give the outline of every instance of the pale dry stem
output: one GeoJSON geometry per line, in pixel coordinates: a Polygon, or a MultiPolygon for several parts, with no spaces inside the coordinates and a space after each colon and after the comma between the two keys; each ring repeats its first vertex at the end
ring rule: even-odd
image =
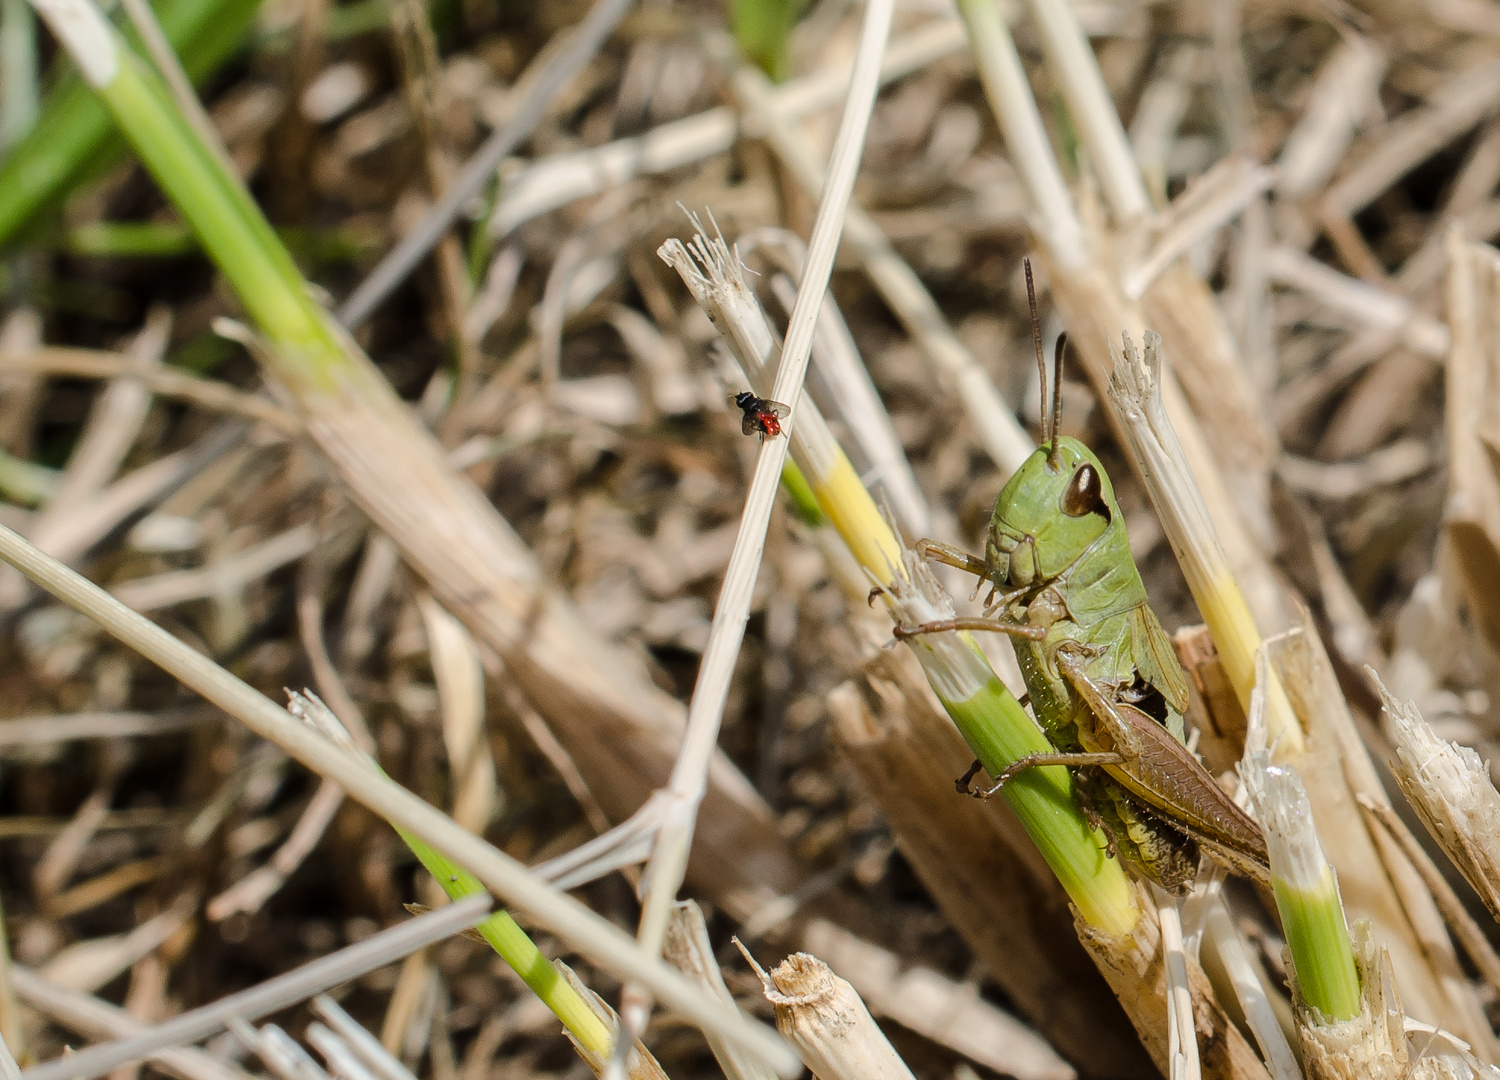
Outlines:
{"type": "MultiPolygon", "coordinates": [[[[1143,1044],[1164,1074],[1169,1068],[1168,1024],[1165,973],[1160,930],[1155,907],[1143,889],[1137,891],[1143,915],[1132,935],[1108,938],[1079,920],[1076,925],[1079,937],[1133,1022],[1143,1044]]],[[[1216,1002],[1210,983],[1195,959],[1187,958],[1186,963],[1193,1013],[1193,1027],[1200,1044],[1202,1075],[1211,1080],[1265,1080],[1269,1075],[1256,1053],[1216,1002]]]]}
{"type": "Polygon", "coordinates": [[[913,1075],[871,1016],[857,992],[819,959],[807,953],[797,953],[783,961],[768,975],[762,974],[766,997],[775,1005],[777,1029],[792,1042],[808,1068],[821,1080],[914,1080],[913,1075]]]}
{"type": "MultiPolygon", "coordinates": [[[[743,640],[767,530],[791,440],[772,437],[761,442],[740,525],[716,606],[689,708],[687,728],[667,788],[675,803],[659,830],[645,873],[645,893],[637,936],[645,953],[659,956],[671,909],[685,872],[699,810],[705,792],[735,662],[743,640]]],[[[808,248],[807,259],[772,388],[773,398],[789,407],[784,429],[794,431],[818,318],[832,270],[879,85],[880,60],[889,36],[894,10],[894,0],[871,0],[865,10],[854,68],[808,248]]],[[[633,1038],[643,1030],[648,1010],[639,988],[627,984],[621,1001],[625,1029],[633,1038]]]]}
{"type": "Polygon", "coordinates": [[[536,925],[552,929],[593,959],[643,983],[666,1004],[762,1054],[780,1068],[789,1065],[781,1044],[767,1040],[763,1030],[702,1000],[684,980],[638,949],[628,937],[574,900],[542,884],[526,870],[407,791],[371,770],[363,759],[312,730],[206,658],[29,545],[9,530],[0,529],[0,555],[50,592],[86,614],[123,641],[302,762],[332,780],[385,819],[418,836],[502,895],[510,906],[536,925]]]}

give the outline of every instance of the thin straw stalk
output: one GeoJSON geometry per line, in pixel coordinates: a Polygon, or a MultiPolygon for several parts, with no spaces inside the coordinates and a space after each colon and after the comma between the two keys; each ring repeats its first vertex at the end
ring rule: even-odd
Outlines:
{"type": "MultiPolygon", "coordinates": [[[[822,377],[822,397],[830,411],[841,420],[864,468],[860,469],[889,501],[899,526],[910,535],[921,536],[931,533],[931,513],[895,428],[833,295],[826,296],[813,346],[813,363],[822,377]]],[[[796,233],[783,229],[763,229],[751,234],[761,241],[760,248],[787,272],[773,275],[770,287],[788,314],[795,303],[794,277],[799,276],[805,249],[796,233]]]]}
{"type": "MultiPolygon", "coordinates": [[[[1215,887],[1208,895],[1204,923],[1203,953],[1205,967],[1210,961],[1209,954],[1216,958],[1232,988],[1273,1080],[1302,1080],[1302,1075],[1288,1039],[1291,1029],[1289,1022],[1284,1030],[1263,980],[1264,976],[1232,921],[1221,890],[1215,887]]],[[[1281,1005],[1279,994],[1275,1001],[1281,1005]]]]}
{"type": "Polygon", "coordinates": [[[524,918],[564,939],[571,947],[624,978],[640,981],[668,1007],[765,1058],[774,1068],[788,1076],[795,1066],[784,1045],[758,1025],[705,1000],[694,986],[639,949],[633,940],[577,901],[540,881],[528,870],[400,786],[372,772],[362,760],[301,723],[252,688],[52,558],[42,554],[15,533],[0,526],[0,557],[47,591],[97,622],[101,627],[316,772],[339,784],[349,795],[392,824],[422,839],[445,857],[465,867],[524,918]]]}
{"type": "MultiPolygon", "coordinates": [[[[129,1038],[149,1029],[124,1009],[92,995],[59,987],[27,969],[18,966],[14,971],[14,979],[18,993],[29,1006],[68,1029],[91,1038],[129,1038]]],[[[250,1074],[231,1066],[201,1050],[181,1046],[154,1054],[149,1060],[168,1074],[186,1080],[250,1080],[250,1074]]]]}
{"type": "Polygon", "coordinates": [[[1011,163],[1026,184],[1037,218],[1032,231],[1045,239],[1055,263],[1075,269],[1088,261],[1088,245],[1083,225],[1075,209],[1040,116],[1035,107],[1026,75],[1013,41],[995,0],[957,0],[958,9],[968,31],[984,90],[1004,134],[1011,163]]]}
{"type": "MultiPolygon", "coordinates": [[[[487,228],[492,239],[498,239],[535,217],[640,177],[668,172],[732,149],[743,130],[736,108],[720,106],[681,119],[664,123],[639,136],[632,136],[578,151],[551,155],[528,163],[508,178],[487,228]]],[[[954,19],[942,17],[905,30],[888,48],[882,63],[882,80],[888,84],[963,49],[965,43],[962,29],[954,19]]],[[[842,102],[851,73],[848,62],[826,64],[775,89],[776,108],[785,119],[793,120],[842,102]]]]}
{"type": "Polygon", "coordinates": [[[1194,1022],[1186,954],[1180,910],[1163,891],[1156,894],[1165,976],[1165,988],[1167,1000],[1169,1077],[1173,1080],[1193,1080],[1202,1076],[1194,1022]]]}
{"type": "Polygon", "coordinates": [[[1043,0],[1031,0],[1029,7],[1060,89],[1091,157],[1096,175],[1118,226],[1128,226],[1151,212],[1151,204],[1142,175],[1093,52],[1072,5],[1043,0]]]}
{"type": "MultiPolygon", "coordinates": [[[[689,708],[687,729],[667,787],[677,804],[663,821],[646,868],[646,889],[637,937],[649,955],[660,955],[673,903],[682,882],[735,665],[742,644],[780,477],[788,457],[789,439],[762,439],[740,524],[714,613],[689,708]]],[[[788,406],[783,429],[794,433],[818,317],[828,285],[879,85],[880,63],[894,14],[894,0],[870,0],[866,7],[846,104],[834,143],[830,167],[813,226],[806,264],[772,391],[774,399],[788,406]]],[[[625,1027],[632,1034],[643,1029],[646,1016],[645,1002],[634,1002],[622,1010],[625,1027]]],[[[840,483],[860,483],[852,468],[840,483]]]]}
{"type": "Polygon", "coordinates": [[[137,1061],[162,1050],[195,1042],[221,1029],[231,1019],[252,1020],[276,1012],[324,990],[367,973],[472,926],[490,907],[489,897],[480,897],[430,912],[264,982],[176,1016],[134,1034],[46,1062],[27,1070],[28,1080],[92,1080],[119,1065],[137,1061]]]}

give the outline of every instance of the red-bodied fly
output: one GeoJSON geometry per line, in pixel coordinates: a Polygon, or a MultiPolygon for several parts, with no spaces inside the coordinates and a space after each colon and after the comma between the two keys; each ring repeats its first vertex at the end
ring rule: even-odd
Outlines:
{"type": "Polygon", "coordinates": [[[742,430],[745,435],[758,433],[764,438],[777,436],[782,433],[781,421],[790,413],[789,406],[779,402],[761,398],[748,391],[743,391],[732,397],[730,401],[743,411],[742,430]]]}

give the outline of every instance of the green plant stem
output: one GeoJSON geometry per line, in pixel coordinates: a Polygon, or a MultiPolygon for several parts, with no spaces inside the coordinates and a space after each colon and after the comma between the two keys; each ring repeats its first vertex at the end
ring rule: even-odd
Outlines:
{"type": "MultiPolygon", "coordinates": [[[[1027,769],[1002,788],[1002,794],[1084,918],[1088,923],[1113,936],[1128,933],[1139,917],[1129,883],[1117,860],[1109,858],[1101,838],[1090,828],[1079,807],[1068,771],[1059,765],[1027,769]]],[[[939,700],[988,774],[994,777],[1015,761],[1030,754],[1056,751],[1001,680],[991,676],[978,692],[961,701],[946,700],[939,689],[939,700]]]]}
{"type": "Polygon", "coordinates": [[[225,274],[260,331],[270,343],[295,354],[297,361],[278,365],[327,384],[332,369],[348,364],[341,341],[310,294],[292,258],[238,179],[228,174],[216,157],[204,147],[174,107],[162,82],[134,53],[121,50],[118,75],[98,93],[154,177],[193,228],[203,246],[225,274]]]}
{"type": "MultiPolygon", "coordinates": [[[[98,93],[134,147],[229,280],[277,357],[276,370],[285,376],[330,387],[338,374],[354,365],[330,321],[310,295],[289,254],[237,178],[228,173],[177,112],[159,78],[134,54],[121,48],[118,73],[98,93]]],[[[499,913],[480,926],[480,932],[552,1009],[582,1044],[605,1054],[613,1041],[604,1025],[572,987],[568,985],[508,914],[499,913]]],[[[480,881],[404,830],[402,836],[451,897],[469,896],[483,889],[480,881]]]]}
{"type": "MultiPolygon", "coordinates": [[[[69,228],[66,232],[41,235],[34,240],[37,248],[60,251],[79,257],[174,258],[201,253],[197,238],[187,225],[174,222],[93,222],[69,228]]],[[[379,244],[375,238],[347,228],[312,229],[278,228],[277,234],[292,253],[300,259],[314,263],[347,262],[371,253],[379,244]]]]}
{"type": "Polygon", "coordinates": [[[42,503],[55,491],[61,476],[60,471],[19,458],[0,450],[0,495],[24,505],[36,505],[42,503]]]}
{"type": "Polygon", "coordinates": [[[731,14],[734,35],[741,50],[774,81],[783,81],[787,75],[787,41],[801,6],[799,0],[733,0],[731,14]]]}
{"type": "Polygon", "coordinates": [[[1361,1006],[1360,985],[1352,954],[1344,913],[1330,872],[1324,885],[1314,889],[1299,888],[1279,876],[1273,878],[1273,889],[1285,931],[1301,997],[1308,1005],[1314,1007],[1328,1020],[1347,1020],[1359,1015],[1361,1006]]]}
{"type": "MultiPolygon", "coordinates": [[[[124,148],[106,110],[76,73],[70,73],[49,93],[31,132],[8,153],[0,170],[0,230],[0,246],[8,245],[39,212],[59,201],[80,182],[100,174],[118,161],[124,148]]],[[[166,0],[157,11],[164,31],[181,57],[189,77],[199,84],[216,72],[242,44],[261,0],[166,0]]]]}
{"type": "Polygon", "coordinates": [[[819,528],[827,524],[827,519],[813,489],[800,469],[789,457],[782,468],[781,485],[790,501],[793,512],[802,522],[811,528],[819,528]]]}
{"type": "Polygon", "coordinates": [[[1328,1021],[1348,1020],[1361,1012],[1360,982],[1335,874],[1319,842],[1308,792],[1294,769],[1270,765],[1267,752],[1259,750],[1242,772],[1266,835],[1273,890],[1287,940],[1301,1000],[1328,1021]]]}
{"type": "MultiPolygon", "coordinates": [[[[522,979],[586,1049],[606,1057],[612,1052],[614,1037],[610,1029],[507,912],[497,911],[474,928],[522,979]]],[[[489,892],[480,881],[411,833],[397,827],[397,832],[451,899],[456,901],[489,892]]]]}

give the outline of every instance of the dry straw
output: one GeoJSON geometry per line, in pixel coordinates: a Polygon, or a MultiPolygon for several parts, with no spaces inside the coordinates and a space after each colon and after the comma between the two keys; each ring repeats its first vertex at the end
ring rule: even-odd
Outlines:
{"type": "Polygon", "coordinates": [[[623,977],[641,982],[665,1005],[760,1055],[780,1069],[793,1067],[782,1045],[759,1027],[707,1000],[690,984],[639,949],[625,934],[568,896],[544,884],[523,867],[401,787],[370,770],[365,761],[318,734],[223,669],[76,574],[36,550],[11,531],[0,526],[0,557],[53,595],[93,619],[107,631],[321,775],[337,782],[346,792],[393,825],[406,830],[470,872],[532,923],[554,932],[585,955],[623,977]]]}
{"type": "Polygon", "coordinates": [[[1389,693],[1374,674],[1398,754],[1392,766],[1402,791],[1430,833],[1496,918],[1500,918],[1500,800],[1485,764],[1472,749],[1440,738],[1432,729],[1412,702],[1401,702],[1389,693]]]}
{"type": "MultiPolygon", "coordinates": [[[[546,588],[535,559],[475,485],[450,467],[442,448],[399,399],[379,371],[321,307],[241,182],[208,151],[172,107],[160,82],[124,46],[88,0],[43,0],[42,7],[137,151],[221,267],[257,326],[251,350],[298,403],[307,432],[331,461],[352,498],[399,547],[409,564],[426,578],[438,600],[506,661],[509,672],[546,719],[605,808],[616,820],[630,816],[668,775],[682,736],[680,704],[647,681],[637,667],[594,635],[567,602],[546,588]]],[[[722,827],[693,849],[694,867],[724,901],[745,911],[764,890],[791,889],[804,874],[772,827],[766,808],[721,755],[716,755],[702,798],[722,827]]],[[[186,467],[183,462],[164,458],[141,472],[186,467]]]]}
{"type": "Polygon", "coordinates": [[[799,952],[787,958],[768,974],[755,965],[768,1000],[775,1006],[777,1028],[790,1040],[809,1069],[821,1080],[914,1080],[913,1074],[891,1045],[854,988],[815,956],[799,952]]]}
{"type": "MultiPolygon", "coordinates": [[[[1256,655],[1261,643],[1261,635],[1227,559],[1162,402],[1162,366],[1159,335],[1147,331],[1143,357],[1126,334],[1123,351],[1117,358],[1109,389],[1135,461],[1194,598],[1212,634],[1222,664],[1247,712],[1255,682],[1256,655]]],[[[1268,687],[1266,718],[1269,739],[1278,752],[1295,756],[1302,748],[1302,730],[1278,680],[1268,687]]]]}

